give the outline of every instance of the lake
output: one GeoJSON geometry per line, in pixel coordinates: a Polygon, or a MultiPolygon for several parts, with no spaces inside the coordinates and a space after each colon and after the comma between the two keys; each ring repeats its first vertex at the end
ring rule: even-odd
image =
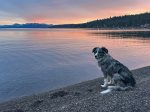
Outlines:
{"type": "Polygon", "coordinates": [[[73,84],[88,80],[94,79],[103,76],[92,53],[92,48],[99,46],[99,47],[104,46],[108,48],[109,52],[114,58],[118,60],[131,69],[134,69],[150,65],[150,30],[103,30],[81,29],[0,29],[0,92],[0,102],[6,101],[11,99],[29,95],[43,92],[73,84]]]}

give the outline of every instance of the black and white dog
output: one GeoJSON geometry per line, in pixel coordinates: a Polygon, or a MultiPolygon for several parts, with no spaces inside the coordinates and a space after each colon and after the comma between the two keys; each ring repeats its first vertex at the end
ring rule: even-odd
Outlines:
{"type": "Polygon", "coordinates": [[[135,86],[136,82],[130,70],[125,66],[118,61],[114,59],[108,54],[108,50],[104,47],[100,48],[99,47],[95,47],[92,51],[94,54],[95,58],[98,62],[98,66],[102,68],[101,69],[104,75],[104,84],[100,86],[105,87],[107,87],[107,90],[102,91],[101,94],[105,94],[111,92],[113,90],[122,90],[122,91],[126,90],[135,86]],[[112,86],[108,86],[108,84],[112,84],[112,86]]]}

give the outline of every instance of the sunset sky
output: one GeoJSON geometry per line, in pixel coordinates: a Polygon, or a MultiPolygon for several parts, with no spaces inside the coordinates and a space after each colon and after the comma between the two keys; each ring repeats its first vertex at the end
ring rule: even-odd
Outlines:
{"type": "Polygon", "coordinates": [[[22,23],[33,22],[40,23],[57,24],[76,23],[80,23],[90,21],[92,20],[105,18],[109,17],[122,15],[129,14],[134,14],[146,12],[150,12],[150,0],[0,0],[0,24],[5,24],[22,23]]]}

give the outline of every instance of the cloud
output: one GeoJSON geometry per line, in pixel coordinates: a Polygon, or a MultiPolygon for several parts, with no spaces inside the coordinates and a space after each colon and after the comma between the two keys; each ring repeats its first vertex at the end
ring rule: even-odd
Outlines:
{"type": "Polygon", "coordinates": [[[0,20],[2,20],[2,17],[9,21],[8,19],[12,20],[12,22],[15,21],[10,18],[18,18],[17,21],[19,19],[19,22],[42,22],[59,24],[66,23],[77,23],[84,22],[95,19],[108,17],[113,16],[122,15],[134,12],[135,13],[146,11],[150,11],[150,7],[149,9],[150,3],[146,1],[148,0],[0,0],[0,20]],[[139,7],[143,9],[139,11],[139,7]]]}

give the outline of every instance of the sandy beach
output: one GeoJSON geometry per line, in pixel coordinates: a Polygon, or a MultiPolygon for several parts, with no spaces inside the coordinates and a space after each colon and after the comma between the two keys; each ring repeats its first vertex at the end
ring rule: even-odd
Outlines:
{"type": "Polygon", "coordinates": [[[73,85],[63,88],[55,90],[54,90],[40,94],[29,96],[24,97],[13,100],[6,102],[0,104],[0,112],[149,112],[150,110],[150,66],[146,67],[144,67],[139,69],[133,70],[132,71],[137,82],[137,83],[136,87],[132,90],[128,91],[114,91],[111,93],[104,95],[99,94],[103,90],[100,86],[103,82],[103,78],[100,78],[88,81],[73,85]]]}

